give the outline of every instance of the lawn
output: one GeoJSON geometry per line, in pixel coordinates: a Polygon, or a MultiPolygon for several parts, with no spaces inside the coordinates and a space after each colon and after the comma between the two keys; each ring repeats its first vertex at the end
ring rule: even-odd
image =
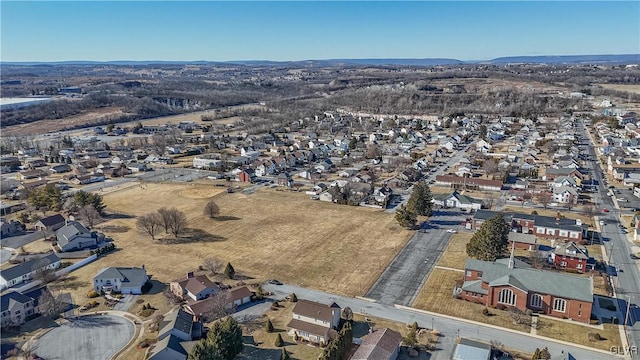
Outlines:
{"type": "Polygon", "coordinates": [[[465,261],[468,257],[466,253],[466,247],[474,233],[468,232],[459,232],[452,236],[447,247],[441,256],[437,265],[443,267],[447,267],[457,269],[464,270],[465,261]]]}
{"type": "Polygon", "coordinates": [[[604,350],[608,350],[615,346],[621,346],[620,336],[617,325],[604,324],[604,330],[595,329],[590,327],[579,325],[581,324],[565,321],[553,320],[546,318],[539,318],[538,322],[537,335],[544,336],[582,345],[596,348],[604,350]],[[595,341],[589,341],[588,333],[598,333],[605,340],[595,341]]]}
{"type": "Polygon", "coordinates": [[[530,326],[526,325],[513,324],[512,320],[507,312],[495,309],[489,309],[493,316],[485,316],[482,312],[485,306],[453,298],[453,288],[457,280],[462,280],[463,276],[461,272],[454,271],[435,268],[424,285],[421,291],[412,305],[412,307],[416,308],[484,323],[526,332],[530,332],[530,326]]]}
{"type": "Polygon", "coordinates": [[[364,294],[413,233],[399,227],[391,214],[374,209],[346,206],[310,200],[304,193],[263,189],[251,195],[236,193],[228,194],[219,188],[196,184],[147,184],[145,190],[136,186],[103,196],[108,211],[118,215],[99,226],[109,228],[118,228],[119,232],[105,232],[115,240],[118,250],[99,259],[72,273],[71,292],[83,300],[91,285],[91,278],[102,268],[112,266],[145,266],[154,279],[165,283],[185,276],[187,272],[197,270],[205,257],[214,256],[232,263],[237,273],[245,277],[260,279],[275,278],[288,283],[307,286],[350,296],[364,294]],[[191,237],[169,242],[152,240],[149,236],[136,231],[135,216],[156,210],[164,206],[177,208],[186,214],[191,237]],[[214,199],[221,209],[221,216],[216,221],[204,217],[202,210],[209,199],[214,199]],[[354,256],[368,261],[353,261],[354,256]]]}

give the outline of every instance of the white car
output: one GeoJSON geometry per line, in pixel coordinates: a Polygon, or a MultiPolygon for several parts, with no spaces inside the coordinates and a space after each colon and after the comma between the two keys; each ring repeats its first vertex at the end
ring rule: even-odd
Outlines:
{"type": "Polygon", "coordinates": [[[446,232],[451,233],[457,233],[457,231],[453,229],[447,229],[446,232]]]}

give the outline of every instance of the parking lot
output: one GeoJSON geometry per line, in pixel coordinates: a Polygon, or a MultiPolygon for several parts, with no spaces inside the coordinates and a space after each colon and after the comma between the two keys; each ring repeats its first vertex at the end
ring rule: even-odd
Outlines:
{"type": "Polygon", "coordinates": [[[36,342],[34,349],[36,354],[45,359],[84,360],[88,359],[97,360],[109,360],[119,350],[127,344],[134,335],[134,325],[128,320],[122,317],[105,315],[72,318],[60,326],[51,330],[36,342]]]}

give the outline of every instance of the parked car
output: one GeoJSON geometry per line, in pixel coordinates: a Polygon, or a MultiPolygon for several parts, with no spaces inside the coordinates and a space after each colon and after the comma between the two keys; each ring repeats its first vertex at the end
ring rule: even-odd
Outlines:
{"type": "Polygon", "coordinates": [[[267,283],[275,285],[283,285],[283,283],[277,280],[273,279],[272,280],[268,280],[267,283]]]}
{"type": "Polygon", "coordinates": [[[640,257],[639,257],[635,254],[631,253],[633,254],[630,254],[631,259],[637,260],[640,259],[640,257]]]}
{"type": "Polygon", "coordinates": [[[610,211],[606,208],[603,208],[602,211],[603,213],[607,213],[610,211]]]}
{"type": "Polygon", "coordinates": [[[447,229],[446,231],[449,233],[457,233],[457,231],[453,229],[447,229]]]}

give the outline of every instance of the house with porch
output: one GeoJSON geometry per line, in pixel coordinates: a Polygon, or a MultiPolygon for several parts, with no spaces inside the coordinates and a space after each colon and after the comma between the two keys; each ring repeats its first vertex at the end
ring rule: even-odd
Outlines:
{"type": "Polygon", "coordinates": [[[448,194],[433,194],[432,199],[432,203],[435,205],[446,208],[457,208],[465,210],[480,210],[484,201],[460,194],[455,190],[448,194]]]}
{"type": "Polygon", "coordinates": [[[590,320],[593,297],[593,279],[548,271],[537,270],[521,262],[516,267],[514,259],[504,259],[493,262],[473,259],[467,259],[465,263],[465,271],[462,285],[458,284],[454,290],[455,295],[465,300],[482,304],[489,307],[506,308],[514,307],[524,312],[528,309],[532,311],[560,318],[565,318],[586,323],[590,320]]]}
{"type": "Polygon", "coordinates": [[[142,287],[150,280],[143,265],[141,268],[133,267],[114,267],[104,268],[97,273],[93,279],[93,287],[96,292],[118,292],[124,294],[142,294],[142,287]]]}

